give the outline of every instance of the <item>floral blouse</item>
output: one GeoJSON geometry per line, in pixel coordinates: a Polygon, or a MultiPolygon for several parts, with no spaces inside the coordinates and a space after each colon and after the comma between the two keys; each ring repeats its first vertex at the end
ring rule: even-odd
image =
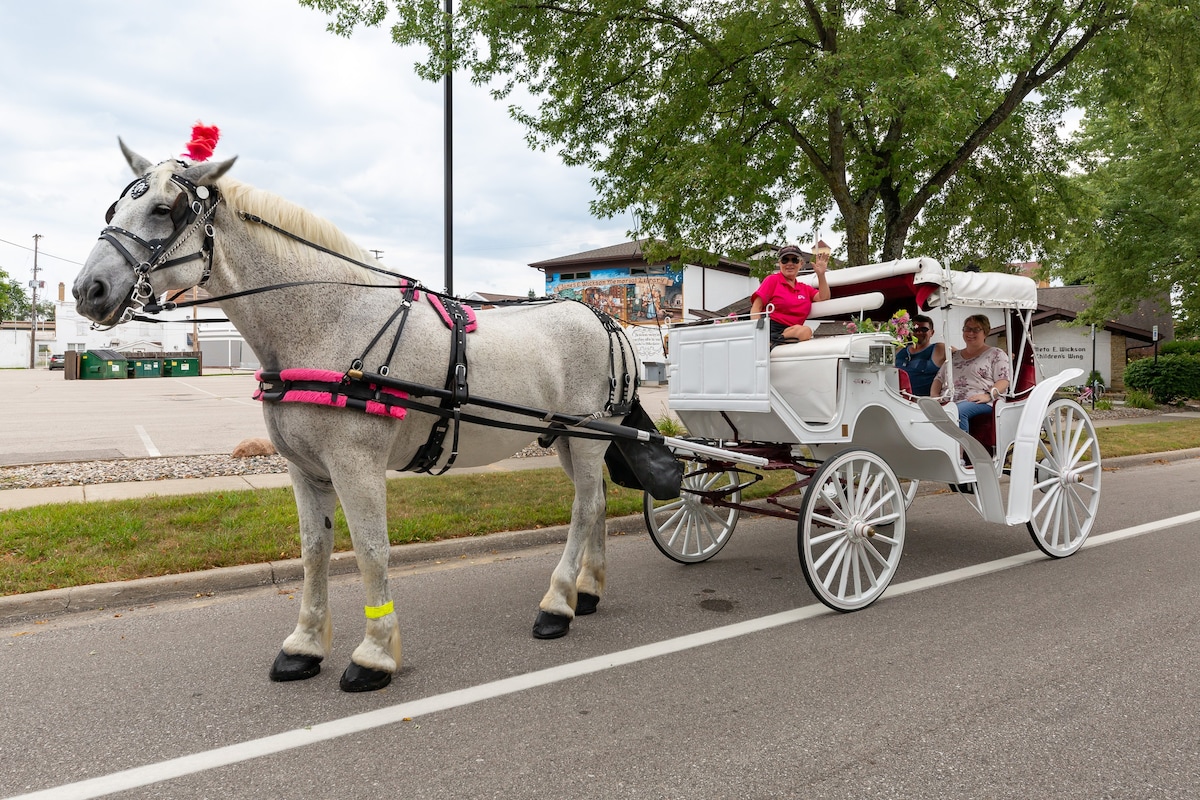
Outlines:
{"type": "Polygon", "coordinates": [[[987,394],[992,387],[1001,380],[1011,382],[1011,363],[1007,354],[1001,348],[989,347],[973,358],[966,358],[960,350],[953,353],[952,358],[942,365],[936,379],[946,386],[948,367],[953,362],[954,384],[951,400],[957,402],[975,394],[987,394]]]}

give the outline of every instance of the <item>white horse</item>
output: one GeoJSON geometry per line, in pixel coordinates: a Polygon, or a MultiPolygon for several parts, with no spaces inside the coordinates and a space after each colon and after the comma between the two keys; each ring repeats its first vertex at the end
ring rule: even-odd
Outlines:
{"type": "MultiPolygon", "coordinates": [[[[279,682],[316,676],[331,648],[332,622],[328,599],[328,566],[332,548],[335,503],[342,502],[365,591],[365,633],[340,680],[343,691],[365,691],[385,687],[401,664],[400,635],[389,589],[385,470],[410,467],[421,451],[434,470],[444,467],[457,448],[455,466],[485,465],[509,456],[534,441],[536,433],[450,419],[441,450],[423,450],[439,417],[429,412],[400,410],[388,402],[403,394],[362,381],[322,385],[322,376],[364,372],[440,389],[447,386],[464,394],[580,416],[608,417],[636,392],[636,355],[626,339],[586,306],[573,302],[532,303],[480,312],[476,331],[464,336],[470,360],[453,357],[455,339],[443,313],[412,290],[414,284],[372,271],[375,260],[328,222],[280,198],[225,177],[236,159],[202,164],[171,160],[156,165],[120,145],[136,177],[110,210],[106,227],[73,286],[79,312],[102,325],[118,325],[165,293],[203,284],[254,350],[266,374],[294,370],[267,386],[267,397],[318,401],[263,403],[268,435],[287,460],[298,509],[304,571],[303,595],[297,627],[284,641],[269,676],[279,682]]],[[[593,612],[605,586],[605,489],[602,471],[608,440],[563,437],[556,442],[561,464],[576,487],[568,539],[539,608],[533,636],[546,639],[565,635],[574,616],[593,612]]],[[[502,422],[523,419],[511,412],[486,409],[478,415],[502,422]]]]}

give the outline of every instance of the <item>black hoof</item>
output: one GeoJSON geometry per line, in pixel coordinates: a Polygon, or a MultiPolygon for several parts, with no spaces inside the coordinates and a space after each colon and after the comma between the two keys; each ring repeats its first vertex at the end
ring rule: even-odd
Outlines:
{"type": "Polygon", "coordinates": [[[392,676],[390,672],[377,670],[361,666],[351,662],[342,675],[339,684],[342,691],[349,692],[361,692],[372,691],[384,688],[391,682],[392,676]]]}
{"type": "Polygon", "coordinates": [[[563,637],[569,632],[570,618],[564,615],[555,614],[543,611],[539,611],[533,627],[533,637],[540,639],[551,639],[563,637]]]}
{"type": "Polygon", "coordinates": [[[308,679],[317,675],[321,670],[320,664],[322,657],[301,654],[293,655],[280,651],[271,668],[269,676],[272,681],[279,682],[284,682],[308,679]]]}
{"type": "Polygon", "coordinates": [[[600,600],[599,596],[588,593],[578,593],[575,611],[576,616],[588,615],[596,612],[600,600]]]}

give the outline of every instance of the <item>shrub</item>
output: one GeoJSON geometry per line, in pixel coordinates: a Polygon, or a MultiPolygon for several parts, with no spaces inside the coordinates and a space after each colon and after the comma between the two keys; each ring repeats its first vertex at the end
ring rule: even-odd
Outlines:
{"type": "Polygon", "coordinates": [[[1148,392],[1132,389],[1126,392],[1125,401],[1125,406],[1130,407],[1144,409],[1154,409],[1158,407],[1153,398],[1148,392]]]}
{"type": "Polygon", "coordinates": [[[1158,404],[1167,404],[1180,400],[1200,397],[1200,356],[1178,354],[1152,359],[1141,359],[1128,365],[1125,372],[1125,383],[1128,388],[1148,392],[1158,404]]]}
{"type": "Polygon", "coordinates": [[[1095,410],[1108,411],[1113,409],[1113,403],[1108,400],[1097,400],[1094,406],[1095,410]]]}
{"type": "Polygon", "coordinates": [[[1159,352],[1160,356],[1165,355],[1184,354],[1195,355],[1200,355],[1200,340],[1190,339],[1183,340],[1173,340],[1160,343],[1159,348],[1159,352]]]}

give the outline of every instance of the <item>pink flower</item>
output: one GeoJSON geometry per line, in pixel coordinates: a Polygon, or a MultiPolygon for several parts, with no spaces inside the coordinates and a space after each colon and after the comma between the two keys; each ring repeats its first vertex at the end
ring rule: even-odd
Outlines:
{"type": "Polygon", "coordinates": [[[858,330],[856,323],[852,322],[846,322],[846,328],[848,333],[856,333],[858,330]]]}

